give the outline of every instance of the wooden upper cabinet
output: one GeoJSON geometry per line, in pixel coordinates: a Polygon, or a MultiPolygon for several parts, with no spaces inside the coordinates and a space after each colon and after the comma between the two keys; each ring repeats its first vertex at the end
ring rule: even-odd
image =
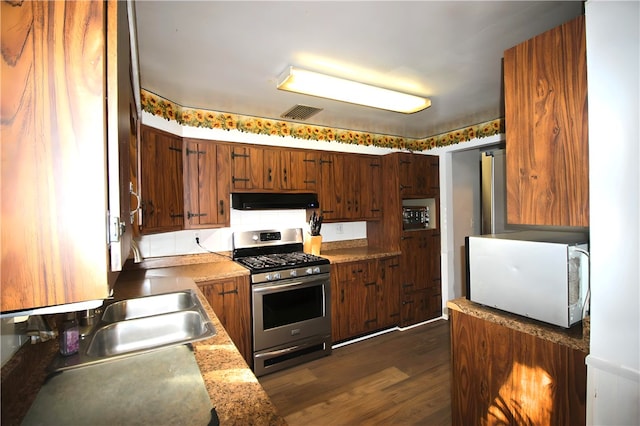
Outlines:
{"type": "Polygon", "coordinates": [[[317,193],[319,188],[320,154],[314,151],[298,150],[291,150],[286,152],[289,159],[290,169],[289,175],[290,189],[295,190],[299,190],[305,192],[317,193]]]}
{"type": "Polygon", "coordinates": [[[230,149],[229,145],[209,141],[193,139],[184,139],[184,195],[185,205],[184,218],[185,228],[189,229],[210,227],[229,226],[230,222],[230,149]]]}
{"type": "Polygon", "coordinates": [[[345,191],[343,179],[343,155],[332,153],[321,153],[319,162],[321,187],[319,193],[320,211],[323,216],[325,221],[334,221],[343,217],[343,213],[344,195],[345,191]]]}
{"type": "Polygon", "coordinates": [[[360,157],[359,164],[359,174],[361,190],[360,193],[360,217],[363,219],[378,219],[382,217],[382,164],[382,160],[380,156],[372,156],[368,155],[360,157]]]}
{"type": "Polygon", "coordinates": [[[340,212],[338,219],[351,220],[362,218],[361,203],[361,193],[366,190],[362,187],[360,168],[361,157],[357,155],[345,155],[341,157],[342,164],[340,168],[343,174],[342,178],[344,190],[342,194],[342,201],[340,204],[342,208],[337,210],[340,212]]]}
{"type": "Polygon", "coordinates": [[[507,222],[511,224],[587,227],[589,223],[588,175],[589,171],[585,18],[581,16],[505,51],[504,60],[507,193],[507,222]]]}
{"type": "MultiPolygon", "coordinates": [[[[118,197],[119,187],[109,189],[107,157],[121,159],[121,155],[112,151],[122,145],[119,140],[120,126],[127,148],[132,131],[127,85],[131,83],[126,57],[116,59],[119,47],[129,42],[126,4],[115,1],[63,2],[4,2],[0,3],[2,56],[2,106],[0,111],[2,204],[2,259],[1,312],[12,311],[106,298],[117,274],[110,273],[109,246],[106,220],[113,192],[118,197]],[[126,111],[117,111],[121,104],[125,105],[126,111]],[[123,78],[122,90],[117,82],[123,78]]],[[[126,211],[120,219],[130,232],[128,193],[120,208],[114,206],[114,212],[126,211]]],[[[128,165],[124,165],[124,183],[128,192],[128,165]]],[[[128,256],[128,247],[123,247],[123,256],[128,256]]],[[[114,229],[120,239],[120,229],[114,229]]]]}
{"type": "Polygon", "coordinates": [[[142,131],[140,155],[141,170],[140,177],[140,192],[142,207],[142,233],[154,233],[172,231],[183,229],[184,221],[183,176],[183,143],[182,138],[167,132],[146,126],[142,126],[142,131]]]}
{"type": "Polygon", "coordinates": [[[264,186],[264,178],[263,174],[264,162],[264,151],[262,148],[249,145],[245,146],[241,144],[234,144],[231,148],[231,187],[232,191],[240,191],[263,190],[264,186]]]}
{"type": "Polygon", "coordinates": [[[231,156],[233,163],[232,183],[233,189],[243,191],[262,190],[266,192],[317,192],[319,175],[319,162],[320,156],[318,152],[299,149],[285,149],[277,147],[257,147],[253,146],[243,147],[233,147],[231,156]]]}
{"type": "Polygon", "coordinates": [[[398,159],[399,167],[399,174],[400,192],[401,198],[429,198],[439,195],[439,162],[438,157],[425,155],[420,155],[404,153],[396,154],[398,159]]]}

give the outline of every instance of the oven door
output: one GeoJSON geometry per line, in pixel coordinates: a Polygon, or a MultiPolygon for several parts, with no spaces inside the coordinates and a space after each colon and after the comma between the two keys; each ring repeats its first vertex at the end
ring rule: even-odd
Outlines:
{"type": "Polygon", "coordinates": [[[290,279],[272,283],[257,284],[252,286],[254,352],[276,347],[281,347],[286,344],[319,336],[331,335],[330,284],[329,274],[319,274],[298,279],[290,279]]]}

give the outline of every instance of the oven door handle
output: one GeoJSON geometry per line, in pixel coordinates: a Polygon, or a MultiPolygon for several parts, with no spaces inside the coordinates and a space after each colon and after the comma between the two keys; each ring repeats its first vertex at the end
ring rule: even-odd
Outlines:
{"type": "Polygon", "coordinates": [[[321,278],[319,277],[318,279],[310,280],[297,280],[290,282],[285,283],[281,282],[276,284],[258,284],[253,286],[253,291],[257,293],[261,293],[276,290],[284,290],[293,287],[307,287],[315,285],[319,282],[327,279],[327,277],[321,278]]]}
{"type": "Polygon", "coordinates": [[[287,353],[308,347],[312,345],[312,343],[307,343],[303,344],[297,345],[281,349],[267,352],[263,352],[255,354],[255,358],[270,358],[275,356],[279,356],[287,353]]]}

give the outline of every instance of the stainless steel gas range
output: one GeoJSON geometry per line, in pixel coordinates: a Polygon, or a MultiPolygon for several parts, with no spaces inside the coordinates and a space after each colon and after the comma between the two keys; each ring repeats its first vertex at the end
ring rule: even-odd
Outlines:
{"type": "Polygon", "coordinates": [[[301,228],[237,232],[233,234],[233,259],[251,271],[253,353],[254,373],[259,376],[328,355],[331,351],[330,263],[328,259],[303,252],[303,234],[301,228]]]}

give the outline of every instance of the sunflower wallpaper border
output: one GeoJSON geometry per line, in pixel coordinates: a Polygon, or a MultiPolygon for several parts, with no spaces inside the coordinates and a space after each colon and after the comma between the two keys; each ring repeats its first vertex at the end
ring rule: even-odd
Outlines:
{"type": "Polygon", "coordinates": [[[306,140],[325,141],[395,149],[403,149],[411,151],[422,151],[456,144],[477,138],[481,138],[504,133],[504,118],[500,118],[422,139],[417,139],[318,126],[285,121],[184,107],[141,88],[141,106],[143,111],[186,126],[238,131],[248,133],[285,137],[286,136],[306,140]]]}

